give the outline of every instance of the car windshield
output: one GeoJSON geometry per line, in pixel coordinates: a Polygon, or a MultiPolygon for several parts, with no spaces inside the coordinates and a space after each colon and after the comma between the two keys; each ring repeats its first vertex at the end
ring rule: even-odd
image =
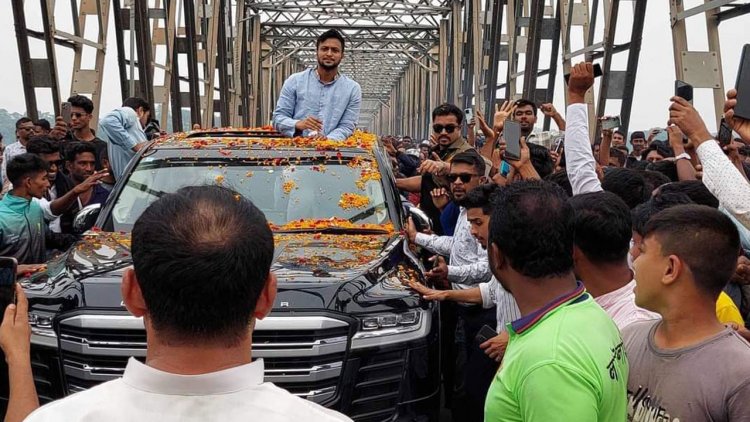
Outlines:
{"type": "Polygon", "coordinates": [[[390,223],[385,197],[376,163],[362,157],[319,160],[292,159],[293,164],[284,159],[239,159],[159,158],[151,156],[143,158],[129,177],[113,208],[110,219],[114,231],[130,231],[138,217],[153,202],[165,194],[174,192],[183,187],[216,184],[228,187],[248,198],[262,210],[276,231],[299,231],[321,226],[315,223],[325,219],[328,225],[347,229],[378,228],[390,223]]]}

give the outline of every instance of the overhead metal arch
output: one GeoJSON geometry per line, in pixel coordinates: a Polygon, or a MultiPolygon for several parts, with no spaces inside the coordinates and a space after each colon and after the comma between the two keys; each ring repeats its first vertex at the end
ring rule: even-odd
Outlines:
{"type": "MultiPolygon", "coordinates": [[[[74,52],[72,92],[91,95],[97,107],[101,98],[108,33],[114,30],[117,58],[121,97],[140,95],[155,105],[163,125],[170,122],[175,129],[187,129],[191,124],[244,126],[268,124],[282,84],[290,75],[316,63],[315,39],[328,28],[338,28],[348,41],[342,71],[360,83],[363,93],[360,126],[379,133],[404,134],[423,139],[429,135],[430,111],[442,102],[483,109],[489,118],[497,101],[525,97],[551,103],[562,75],[576,62],[586,58],[600,60],[605,71],[597,92],[587,95],[593,136],[597,120],[617,100],[626,130],[630,116],[647,0],[186,0],[70,0],[73,33],[60,30],[57,8],[64,5],[54,0],[38,0],[43,14],[39,22],[27,22],[27,12],[35,1],[11,0],[28,114],[37,117],[37,88],[51,89],[53,101],[52,108],[57,113],[62,95],[58,78],[57,48],[71,48],[74,52]],[[34,58],[28,40],[37,39],[45,42],[45,54],[34,58]],[[94,67],[89,69],[81,58],[85,50],[94,52],[94,67]],[[614,55],[628,53],[625,67],[615,68],[614,55]],[[625,13],[634,23],[628,27],[616,24],[625,13]],[[110,10],[114,16],[114,28],[108,26],[110,10]]],[[[718,115],[723,94],[718,23],[750,11],[746,5],[733,0],[706,0],[702,5],[685,10],[681,0],[670,0],[671,14],[666,21],[672,26],[676,74],[697,87],[713,88],[718,115]],[[702,15],[708,29],[709,52],[688,51],[685,20],[702,15]]]]}

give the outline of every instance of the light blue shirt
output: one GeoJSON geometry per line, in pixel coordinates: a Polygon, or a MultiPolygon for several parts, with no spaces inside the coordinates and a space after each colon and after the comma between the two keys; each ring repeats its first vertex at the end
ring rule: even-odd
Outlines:
{"type": "MultiPolygon", "coordinates": [[[[343,75],[338,75],[332,82],[326,83],[321,82],[315,67],[292,75],[284,82],[273,116],[273,126],[285,135],[291,137],[295,135],[295,123],[310,116],[318,117],[323,123],[323,134],[330,139],[343,140],[352,135],[359,118],[361,102],[361,89],[359,84],[353,80],[343,75]]],[[[300,135],[307,136],[311,134],[306,130],[300,135]]]]}
{"type": "Polygon", "coordinates": [[[107,142],[109,159],[113,174],[117,181],[122,177],[129,162],[137,154],[132,150],[137,144],[148,141],[136,113],[131,107],[122,107],[114,110],[103,117],[99,122],[97,135],[103,140],[107,142]]]}

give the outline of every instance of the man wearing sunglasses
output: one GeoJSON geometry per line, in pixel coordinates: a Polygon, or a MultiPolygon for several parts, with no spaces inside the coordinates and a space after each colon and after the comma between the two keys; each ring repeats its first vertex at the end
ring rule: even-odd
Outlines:
{"type": "Polygon", "coordinates": [[[451,159],[459,153],[472,149],[471,145],[461,136],[461,128],[464,118],[463,112],[453,104],[442,104],[435,109],[432,114],[432,136],[436,144],[430,151],[426,159],[420,166],[418,170],[421,175],[403,179],[397,179],[396,183],[398,188],[410,192],[421,192],[420,207],[433,221],[433,230],[438,234],[443,234],[443,228],[440,222],[440,211],[434,204],[431,197],[431,192],[438,188],[449,188],[449,183],[445,177],[449,172],[451,159]]]}
{"type": "Polygon", "coordinates": [[[29,117],[22,117],[15,122],[17,141],[7,146],[3,153],[2,167],[0,169],[0,175],[3,186],[8,185],[8,180],[6,172],[6,166],[14,156],[28,152],[26,150],[26,146],[30,138],[35,135],[34,127],[34,123],[29,117]]]}
{"type": "Polygon", "coordinates": [[[45,213],[45,217],[49,223],[49,227],[52,232],[61,233],[62,229],[59,215],[61,211],[56,213],[52,212],[49,204],[56,199],[63,196],[73,189],[74,183],[66,176],[62,172],[64,161],[61,153],[60,142],[48,136],[37,136],[30,139],[27,146],[28,152],[39,156],[48,166],[47,176],[50,183],[49,190],[43,195],[41,207],[45,213]]]}
{"type": "MultiPolygon", "coordinates": [[[[102,161],[101,157],[107,149],[107,143],[97,137],[95,133],[90,127],[90,123],[94,110],[94,105],[92,100],[82,95],[75,95],[67,99],[71,106],[71,119],[70,126],[71,132],[68,140],[71,144],[77,142],[81,142],[90,143],[95,149],[95,169],[98,171],[103,169],[102,161]]],[[[66,159],[70,158],[66,152],[66,159]]]]}
{"type": "MultiPolygon", "coordinates": [[[[454,202],[461,207],[453,236],[441,236],[418,233],[414,224],[410,219],[407,226],[407,234],[411,242],[436,254],[433,267],[426,275],[434,285],[458,290],[469,289],[491,279],[486,251],[471,233],[471,225],[467,217],[468,212],[464,205],[469,192],[488,180],[484,177],[486,166],[484,159],[473,148],[453,156],[446,178],[450,181],[450,189],[454,202]],[[445,262],[444,256],[449,257],[449,263],[445,262]]],[[[451,406],[454,374],[462,372],[456,368],[455,332],[458,319],[462,320],[464,338],[458,342],[463,344],[463,349],[466,356],[472,356],[474,345],[472,340],[484,324],[496,327],[495,307],[486,310],[480,305],[462,303],[457,306],[446,304],[441,309],[441,319],[442,329],[441,348],[445,357],[443,368],[447,406],[451,406]]],[[[467,395],[471,395],[471,388],[466,388],[467,395]]],[[[464,411],[454,408],[466,416],[464,411]]]]}

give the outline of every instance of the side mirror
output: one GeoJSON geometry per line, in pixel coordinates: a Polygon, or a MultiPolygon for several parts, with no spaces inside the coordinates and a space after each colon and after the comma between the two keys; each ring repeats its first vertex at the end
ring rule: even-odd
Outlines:
{"type": "Polygon", "coordinates": [[[92,228],[95,224],[98,217],[101,211],[101,204],[93,204],[85,207],[78,212],[74,218],[73,223],[73,231],[77,234],[81,234],[92,228]]]}
{"type": "Polygon", "coordinates": [[[432,224],[430,219],[424,211],[416,207],[411,207],[408,211],[411,217],[415,224],[416,228],[418,232],[423,232],[427,230],[432,230],[432,224]]]}

